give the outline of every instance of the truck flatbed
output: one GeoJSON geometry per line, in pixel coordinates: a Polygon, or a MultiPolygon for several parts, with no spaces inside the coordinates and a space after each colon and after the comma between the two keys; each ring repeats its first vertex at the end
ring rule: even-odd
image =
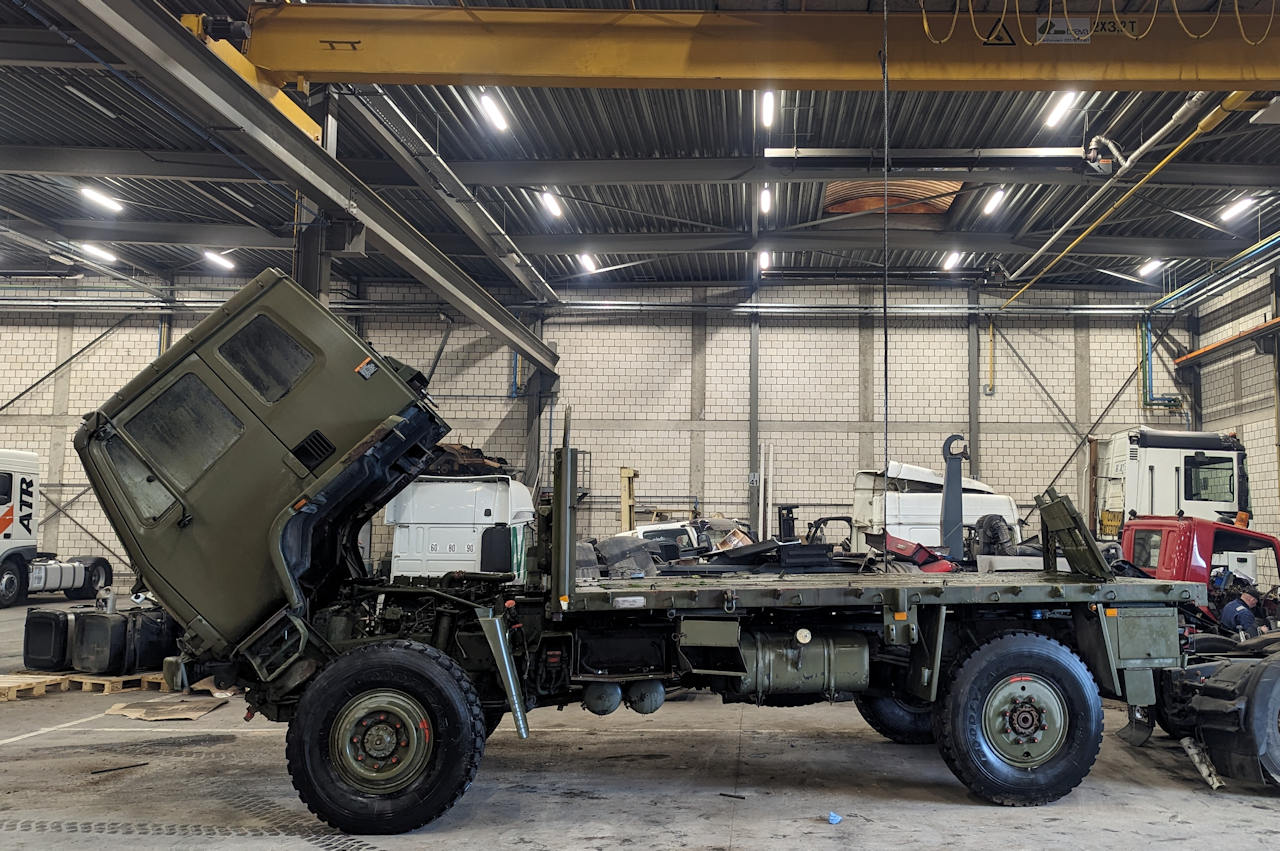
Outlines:
{"type": "Polygon", "coordinates": [[[915,605],[1023,604],[1052,607],[1077,603],[1191,603],[1203,605],[1207,592],[1202,584],[1118,577],[1106,583],[1071,573],[1038,571],[986,573],[875,573],[767,575],[744,573],[699,577],[656,577],[641,579],[606,579],[578,582],[569,599],[567,612],[613,611],[620,609],[675,610],[721,608],[731,612],[737,609],[824,606],[884,606],[903,612],[915,605]]]}

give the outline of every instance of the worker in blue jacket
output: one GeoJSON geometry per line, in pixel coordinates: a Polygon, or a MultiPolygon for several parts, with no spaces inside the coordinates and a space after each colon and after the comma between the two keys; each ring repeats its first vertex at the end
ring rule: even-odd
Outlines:
{"type": "Polygon", "coordinates": [[[1251,637],[1256,637],[1259,633],[1268,631],[1267,626],[1259,626],[1253,611],[1258,602],[1257,588],[1251,587],[1242,593],[1238,599],[1232,601],[1224,606],[1221,613],[1221,624],[1233,632],[1242,632],[1251,637]]]}

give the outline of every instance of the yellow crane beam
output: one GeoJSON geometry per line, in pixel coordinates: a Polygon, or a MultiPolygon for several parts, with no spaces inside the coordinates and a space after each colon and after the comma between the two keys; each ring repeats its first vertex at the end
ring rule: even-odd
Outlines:
{"type": "MultiPolygon", "coordinates": [[[[807,12],[778,13],[545,10],[340,4],[263,4],[250,7],[251,36],[245,49],[248,60],[273,83],[321,82],[634,88],[874,90],[880,88],[880,14],[807,12]]],[[[1247,44],[1232,14],[1223,14],[1211,36],[1189,38],[1171,14],[1102,16],[1082,40],[1059,33],[1056,42],[1027,45],[1044,19],[1026,11],[1019,22],[1011,12],[1005,16],[961,14],[950,40],[934,43],[948,28],[952,16],[933,14],[929,38],[917,13],[890,16],[888,73],[897,90],[1223,90],[1280,88],[1280,26],[1258,46],[1247,44]]],[[[1255,41],[1269,28],[1267,15],[1241,15],[1240,26],[1255,41]]],[[[1208,29],[1212,16],[1182,15],[1183,23],[1195,34],[1208,29]]]]}

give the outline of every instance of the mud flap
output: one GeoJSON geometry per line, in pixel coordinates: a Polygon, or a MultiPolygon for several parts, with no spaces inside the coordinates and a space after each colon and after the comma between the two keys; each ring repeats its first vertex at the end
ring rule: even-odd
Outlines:
{"type": "Polygon", "coordinates": [[[494,657],[502,685],[506,694],[514,725],[520,739],[527,739],[529,735],[526,713],[519,676],[513,659],[502,618],[494,615],[491,609],[477,608],[475,612],[494,657]]]}
{"type": "Polygon", "coordinates": [[[1129,705],[1128,710],[1129,720],[1125,727],[1116,732],[1117,737],[1126,743],[1134,747],[1141,747],[1149,740],[1153,732],[1153,722],[1147,707],[1129,705]]]}

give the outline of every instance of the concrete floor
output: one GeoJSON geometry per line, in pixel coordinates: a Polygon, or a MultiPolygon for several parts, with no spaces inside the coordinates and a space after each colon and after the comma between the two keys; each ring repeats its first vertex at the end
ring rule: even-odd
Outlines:
{"type": "MultiPolygon", "coordinates": [[[[150,723],[101,714],[114,703],[170,699],[148,691],[106,696],[74,692],[0,704],[0,847],[78,847],[185,848],[218,846],[271,849],[318,846],[331,849],[501,847],[532,849],[620,848],[834,848],[887,846],[1000,848],[1063,847],[1126,849],[1162,842],[1255,841],[1263,848],[1280,843],[1280,792],[1234,784],[1216,793],[1205,786],[1175,743],[1159,736],[1137,751],[1108,734],[1094,771],[1074,793],[1054,805],[1031,809],[1000,809],[973,799],[944,766],[932,746],[893,746],[869,729],[851,704],[784,710],[721,705],[713,696],[671,703],[651,717],[626,712],[600,719],[576,708],[531,713],[532,739],[521,743],[507,724],[492,736],[477,781],[452,811],[420,832],[406,836],[358,838],[336,834],[312,818],[294,794],[283,761],[284,727],[259,718],[245,724],[239,699],[196,721],[150,723]],[[91,771],[136,763],[146,765],[94,776],[91,771]],[[845,817],[838,826],[826,823],[829,810],[845,817]]],[[[23,609],[0,610],[0,662],[7,673],[19,666],[23,609]]],[[[1124,714],[1114,707],[1107,709],[1107,730],[1121,727],[1124,714]]]]}

